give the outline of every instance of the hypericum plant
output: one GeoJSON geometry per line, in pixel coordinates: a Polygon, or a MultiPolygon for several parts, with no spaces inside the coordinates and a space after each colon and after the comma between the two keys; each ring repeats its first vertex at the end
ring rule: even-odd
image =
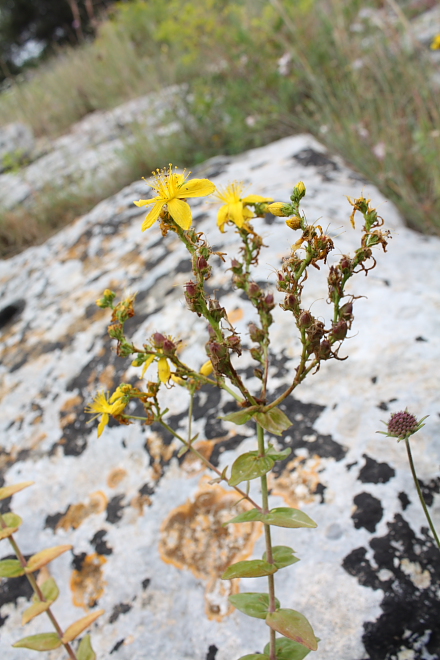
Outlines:
{"type": "Polygon", "coordinates": [[[208,292],[205,285],[211,276],[213,257],[225,263],[225,254],[213,251],[205,236],[194,228],[187,198],[208,195],[215,191],[215,185],[207,179],[190,179],[170,167],[155,173],[150,185],[156,192],[155,198],[134,202],[139,206],[152,206],[143,224],[144,231],[158,220],[164,238],[173,231],[184,244],[191,257],[193,277],[183,287],[188,309],[207,320],[206,362],[200,370],[180,360],[176,338],[156,331],[142,346],[135,345],[125,334],[124,323],[135,314],[133,294],[116,303],[116,293],[107,289],[97,305],[113,310],[108,334],[117,341],[117,354],[122,357],[134,356],[133,366],[141,368],[141,378],[153,363],[157,363],[157,378],[146,382],[145,388],[122,382],[112,394],[100,392],[86,411],[100,417],[98,435],[102,433],[111,416],[123,425],[138,420],[145,424],[159,423],[183,444],[179,456],[190,450],[218,477],[213,482],[225,482],[250,504],[250,508],[226,523],[261,522],[264,526],[266,550],[262,558],[233,564],[223,573],[223,579],[266,576],[268,585],[268,593],[243,593],[230,596],[230,602],[247,615],[265,620],[270,629],[270,639],[262,654],[245,655],[239,660],[299,660],[317,648],[318,641],[308,620],[300,612],[282,607],[275,594],[275,573],[298,561],[291,547],[272,545],[271,527],[314,528],[317,524],[302,511],[289,507],[269,508],[267,475],[278,461],[285,459],[290,453],[290,448],[280,451],[265,440],[265,431],[280,436],[292,423],[279,406],[311,372],[317,372],[322,361],[338,359],[341,347],[352,325],[354,295],[345,293],[346,283],[354,274],[371,270],[376,265],[371,249],[379,245],[386,249],[388,233],[381,230],[384,221],[363,197],[349,201],[353,208],[351,220],[354,227],[354,214],[359,211],[365,220],[360,246],[352,256],[342,255],[338,262],[328,267],[328,302],[333,311],[328,325],[303,305],[303,293],[310,266],[319,269],[326,264],[330,251],[334,249],[334,240],[317,225],[309,224],[299,205],[306,192],[304,182],[297,183],[288,202],[279,202],[257,195],[242,196],[242,184],[234,183],[215,193],[223,204],[217,214],[220,231],[233,224],[241,242],[239,253],[232,258],[229,270],[234,287],[243,291],[256,310],[256,319],[248,325],[252,348],[245,347],[220,301],[208,292]],[[257,265],[264,241],[249,222],[253,217],[262,217],[269,212],[286,219],[286,224],[299,235],[277,272],[277,288],[285,297],[280,306],[288,313],[286,327],[296,326],[302,347],[298,363],[284,392],[276,398],[271,397],[267,387],[270,370],[270,332],[275,304],[274,293],[262,289],[252,278],[253,267],[257,265]],[[194,393],[205,385],[216,386],[228,392],[236,400],[237,410],[222,419],[240,425],[252,421],[256,427],[257,442],[255,449],[239,456],[230,467],[221,471],[197,450],[191,428],[194,393]],[[181,387],[189,393],[189,414],[188,437],[184,436],[168,425],[160,397],[162,387],[181,387]],[[247,349],[256,364],[254,373],[261,383],[258,391],[251,391],[237,370],[234,354],[239,355],[247,349]],[[260,479],[261,503],[250,496],[250,480],[260,479]],[[139,402],[146,413],[140,416],[131,414],[127,408],[131,401],[139,402]]]}
{"type": "Polygon", "coordinates": [[[425,424],[422,422],[429,416],[426,416],[419,420],[407,410],[391,414],[389,422],[383,422],[387,427],[387,431],[376,431],[386,436],[396,438],[398,442],[404,439],[411,472],[424,513],[437,545],[440,551],[440,540],[434,525],[424,498],[416,472],[409,441],[410,437],[419,431],[425,424]]]}
{"type": "MultiPolygon", "coordinates": [[[[14,578],[22,576],[26,576],[34,592],[33,603],[23,614],[22,621],[24,625],[42,613],[46,613],[51,622],[55,632],[42,633],[25,637],[12,645],[17,648],[26,648],[38,651],[50,651],[63,646],[71,660],[95,660],[96,656],[91,644],[90,635],[84,636],[75,652],[73,648],[71,642],[78,638],[87,628],[103,614],[105,610],[99,610],[84,617],[70,625],[64,633],[51,607],[58,597],[60,591],[54,578],[41,572],[37,579],[35,574],[45,568],[51,561],[72,548],[72,545],[62,545],[46,549],[34,554],[26,560],[14,537],[22,523],[22,518],[13,512],[0,514],[0,541],[7,538],[17,559],[4,559],[0,561],[0,578],[14,578]]],[[[4,500],[33,484],[31,481],[0,488],[0,500],[4,500]]]]}

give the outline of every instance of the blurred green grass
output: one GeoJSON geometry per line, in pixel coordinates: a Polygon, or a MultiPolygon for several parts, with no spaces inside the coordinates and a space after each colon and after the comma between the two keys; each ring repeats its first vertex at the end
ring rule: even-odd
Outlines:
{"type": "Polygon", "coordinates": [[[439,68],[429,59],[429,51],[415,42],[408,30],[408,21],[398,13],[393,15],[393,2],[342,0],[210,0],[168,0],[165,7],[163,0],[135,1],[120,4],[100,26],[96,40],[77,48],[61,50],[57,57],[43,64],[28,80],[19,81],[0,95],[0,122],[22,120],[32,125],[36,135],[58,136],[90,111],[110,108],[135,97],[177,83],[185,83],[181,95],[170,108],[170,121],[178,117],[183,128],[170,138],[154,139],[138,130],[135,146],[124,148],[121,175],[103,189],[68,195],[54,189],[47,196],[40,195],[39,212],[19,211],[0,213],[0,254],[10,254],[44,237],[113,192],[131,181],[169,162],[188,167],[216,154],[235,154],[296,132],[309,131],[371,181],[396,204],[409,226],[422,232],[440,234],[440,111],[434,77],[439,68]],[[34,219],[25,241],[19,241],[20,214],[34,219]]]}

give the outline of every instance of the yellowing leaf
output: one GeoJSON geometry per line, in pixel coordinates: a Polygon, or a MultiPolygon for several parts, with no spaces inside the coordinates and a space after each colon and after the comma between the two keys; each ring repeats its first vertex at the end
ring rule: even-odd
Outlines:
{"type": "Polygon", "coordinates": [[[13,485],[1,488],[0,489],[0,500],[2,500],[10,497],[14,494],[34,484],[33,480],[26,482],[22,482],[18,484],[13,485]]]}
{"type": "Polygon", "coordinates": [[[29,560],[25,570],[26,573],[30,573],[35,571],[48,564],[54,559],[59,556],[73,547],[72,545],[60,545],[52,548],[46,549],[32,556],[29,560]]]}
{"type": "Polygon", "coordinates": [[[72,641],[77,637],[96,620],[106,611],[101,609],[86,616],[77,621],[67,628],[64,634],[62,639],[63,643],[67,643],[72,641]]]}
{"type": "Polygon", "coordinates": [[[40,614],[48,610],[51,605],[51,601],[41,602],[43,601],[38,601],[34,603],[27,609],[25,611],[22,618],[22,625],[24,625],[40,614]]]}
{"type": "Polygon", "coordinates": [[[13,647],[18,648],[27,648],[38,651],[48,651],[56,649],[61,646],[62,642],[59,636],[55,633],[43,633],[26,637],[13,644],[13,647]]]}
{"type": "Polygon", "coordinates": [[[17,531],[18,531],[18,527],[13,528],[9,527],[7,527],[0,530],[0,540],[9,537],[17,531]]]}
{"type": "Polygon", "coordinates": [[[96,654],[92,648],[91,639],[89,634],[82,639],[80,643],[76,654],[78,660],[96,660],[96,654]]]}
{"type": "Polygon", "coordinates": [[[24,569],[21,564],[19,560],[10,559],[8,560],[4,560],[0,561],[0,577],[17,577],[22,575],[25,573],[24,569]]]}
{"type": "Polygon", "coordinates": [[[318,643],[313,631],[312,627],[304,615],[294,610],[288,609],[280,609],[275,612],[272,612],[267,615],[266,622],[272,629],[288,638],[297,642],[312,650],[316,651],[318,647],[318,643]]]}
{"type": "Polygon", "coordinates": [[[44,582],[41,586],[41,590],[45,599],[54,602],[58,598],[59,594],[59,590],[56,582],[54,578],[51,577],[44,581],[44,582]]]}

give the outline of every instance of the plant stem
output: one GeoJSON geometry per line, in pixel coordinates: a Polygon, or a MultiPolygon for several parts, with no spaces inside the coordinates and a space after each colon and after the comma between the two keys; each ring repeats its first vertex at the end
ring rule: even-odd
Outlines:
{"type": "MultiPolygon", "coordinates": [[[[175,437],[178,439],[203,462],[205,466],[216,473],[219,477],[224,478],[221,471],[217,468],[196,449],[191,443],[187,441],[170,427],[169,425],[160,418],[158,420],[162,425],[165,428],[175,437]]],[[[251,503],[257,510],[262,511],[261,507],[247,494],[242,490],[236,486],[233,486],[234,490],[239,493],[242,497],[251,503]]],[[[228,479],[223,479],[226,481],[228,479]]]]}
{"type": "Polygon", "coordinates": [[[419,497],[421,503],[427,520],[429,525],[438,547],[440,548],[440,541],[435,528],[432,521],[424,498],[422,493],[418,479],[416,473],[411,451],[409,439],[405,437],[405,441],[409,462],[413,478],[419,497]]]}
{"type": "MultiPolygon", "coordinates": [[[[8,537],[9,542],[12,547],[17,558],[24,569],[26,567],[27,563],[18,545],[12,535],[8,537]]],[[[45,602],[46,600],[32,573],[26,573],[26,577],[31,585],[34,592],[40,601],[45,602]]],[[[46,613],[60,638],[60,640],[63,636],[63,632],[56,618],[50,608],[47,608],[46,613]]],[[[69,643],[62,643],[71,660],[78,660],[74,651],[69,643]]],[[[0,528],[8,528],[1,514],[0,513],[0,528]]]]}
{"type": "MultiPolygon", "coordinates": [[[[268,575],[269,601],[269,612],[276,612],[275,587],[274,575],[268,575]]],[[[264,524],[267,562],[272,564],[274,563],[273,558],[271,536],[270,525],[264,524]]],[[[260,479],[261,483],[262,497],[262,503],[263,513],[269,513],[268,492],[267,478],[264,474],[260,479]]],[[[257,422],[257,434],[259,455],[263,457],[265,455],[264,434],[264,430],[257,422]]],[[[270,627],[270,660],[276,660],[276,632],[270,627]]]]}

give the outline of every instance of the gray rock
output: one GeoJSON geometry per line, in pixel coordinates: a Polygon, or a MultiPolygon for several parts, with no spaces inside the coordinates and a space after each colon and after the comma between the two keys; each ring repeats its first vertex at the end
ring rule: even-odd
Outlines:
{"type": "MultiPolygon", "coordinates": [[[[70,542],[74,548],[50,566],[63,591],[54,609],[64,627],[85,614],[84,606],[103,607],[107,613],[93,626],[92,635],[98,658],[131,659],[231,660],[263,649],[269,638],[264,622],[227,609],[228,584],[219,580],[223,561],[246,556],[260,557],[265,548],[258,529],[243,528],[242,546],[219,530],[236,497],[211,484],[198,462],[176,458],[178,446],[158,428],[109,426],[99,440],[82,409],[99,389],[112,389],[122,380],[136,379],[139,371],[117,355],[105,332],[108,315],[94,307],[104,288],[138,291],[138,325],[133,324],[134,339],[140,342],[158,330],[185,340],[184,359],[198,368],[205,360],[206,324],[186,310],[181,286],[191,277],[187,252],[172,235],[162,238],[157,224],[143,235],[140,230],[143,215],[131,202],[149,194],[145,182],[135,182],[41,245],[0,263],[2,337],[0,379],[1,474],[6,484],[33,479],[37,484],[13,497],[13,509],[25,519],[17,537],[25,555],[50,546],[70,542]]],[[[285,410],[295,425],[275,441],[293,452],[272,480],[271,506],[297,505],[319,523],[316,530],[273,529],[275,544],[293,545],[301,561],[275,577],[281,605],[304,612],[322,641],[314,659],[336,660],[438,658],[440,564],[416,496],[402,444],[375,434],[390,412],[408,407],[416,416],[431,415],[413,443],[415,461],[437,525],[440,521],[438,467],[440,456],[438,363],[440,310],[439,239],[417,234],[405,228],[392,203],[309,136],[299,135],[232,158],[216,158],[197,168],[196,176],[210,176],[218,186],[236,180],[246,181],[246,191],[286,200],[300,178],[308,186],[304,205],[308,218],[329,229],[344,253],[356,248],[360,233],[348,223],[351,209],[344,195],[371,197],[394,234],[387,254],[377,253],[378,269],[353,281],[351,293],[364,297],[356,301],[352,337],[345,345],[348,361],[327,363],[288,399],[285,410]]],[[[202,389],[195,400],[194,430],[219,466],[231,465],[238,452],[254,449],[256,440],[252,425],[238,427],[217,418],[231,407],[225,394],[202,389]]],[[[30,652],[9,648],[20,637],[50,629],[42,616],[21,629],[21,615],[27,605],[26,590],[18,583],[13,593],[0,584],[1,652],[9,660],[25,660],[30,652]]],[[[270,388],[273,392],[287,383],[297,362],[299,344],[288,314],[277,307],[270,388]]],[[[257,269],[256,279],[274,291],[275,269],[292,244],[294,236],[281,219],[254,221],[268,246],[257,269]]],[[[218,291],[244,342],[253,309],[230,285],[227,273],[218,267],[210,283],[218,291]]],[[[233,253],[239,245],[232,227],[223,235],[216,231],[216,207],[209,201],[194,199],[194,225],[208,234],[217,249],[233,253]]],[[[185,433],[186,394],[174,388],[165,397],[171,423],[185,433]]],[[[316,314],[327,315],[321,271],[310,276],[307,300],[316,314]]],[[[246,579],[238,587],[243,591],[266,591],[265,579],[246,579]]],[[[245,356],[235,363],[244,375],[251,365],[245,356]]],[[[10,554],[3,540],[0,553],[10,554]]],[[[251,493],[260,497],[255,481],[251,493]]]]}

